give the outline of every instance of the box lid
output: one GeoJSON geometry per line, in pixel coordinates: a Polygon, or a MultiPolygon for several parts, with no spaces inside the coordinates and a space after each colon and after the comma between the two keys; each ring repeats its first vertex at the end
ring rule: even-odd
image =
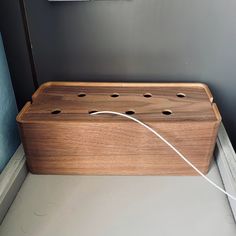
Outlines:
{"type": "Polygon", "coordinates": [[[28,102],[17,117],[17,122],[52,122],[69,121],[73,122],[80,121],[86,122],[111,121],[130,122],[129,120],[116,116],[111,119],[109,115],[90,116],[90,112],[96,111],[109,110],[129,114],[134,116],[143,121],[157,122],[176,121],[180,122],[185,121],[196,121],[200,122],[207,121],[220,121],[221,117],[215,103],[213,103],[213,97],[207,85],[200,83],[104,83],[82,82],[49,82],[42,85],[32,96],[32,103],[28,102]]]}

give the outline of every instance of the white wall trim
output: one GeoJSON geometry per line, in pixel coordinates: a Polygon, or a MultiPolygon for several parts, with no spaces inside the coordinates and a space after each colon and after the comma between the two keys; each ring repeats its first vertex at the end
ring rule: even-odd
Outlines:
{"type": "MultiPolygon", "coordinates": [[[[217,139],[217,143],[215,151],[215,156],[216,160],[222,179],[224,186],[226,191],[235,196],[236,196],[236,155],[229,138],[223,124],[221,124],[218,135],[217,139]]],[[[229,202],[235,219],[236,221],[236,201],[233,200],[229,198],[229,202]]]]}
{"type": "Polygon", "coordinates": [[[4,169],[0,175],[0,223],[1,223],[6,213],[14,199],[24,180],[27,174],[26,162],[25,161],[25,156],[22,144],[21,144],[16,151],[4,169]]]}

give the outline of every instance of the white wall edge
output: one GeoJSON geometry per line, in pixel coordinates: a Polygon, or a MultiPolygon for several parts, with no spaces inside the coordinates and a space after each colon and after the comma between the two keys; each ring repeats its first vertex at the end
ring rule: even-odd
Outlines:
{"type": "Polygon", "coordinates": [[[18,148],[0,175],[0,224],[12,203],[26,177],[28,172],[26,166],[25,156],[22,144],[18,147],[18,148]]]}
{"type": "MultiPolygon", "coordinates": [[[[221,124],[219,130],[217,139],[217,143],[214,155],[215,155],[216,160],[224,186],[226,191],[235,196],[236,196],[236,155],[229,138],[223,124],[221,124]]],[[[232,211],[232,212],[236,221],[236,201],[232,200],[233,199],[228,198],[232,211]]]]}

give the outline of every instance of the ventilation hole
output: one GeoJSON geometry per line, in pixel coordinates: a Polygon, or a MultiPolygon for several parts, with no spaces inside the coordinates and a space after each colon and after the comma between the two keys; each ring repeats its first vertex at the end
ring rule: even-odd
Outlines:
{"type": "Polygon", "coordinates": [[[162,114],[167,115],[171,115],[172,113],[172,111],[170,110],[166,110],[162,111],[162,114]]]}
{"type": "Polygon", "coordinates": [[[61,110],[57,109],[55,109],[51,111],[51,114],[57,114],[61,113],[61,110]]]}
{"type": "Polygon", "coordinates": [[[142,95],[146,98],[151,98],[152,96],[152,94],[150,93],[146,93],[142,95]]]}
{"type": "Polygon", "coordinates": [[[131,115],[135,114],[135,111],[131,110],[129,110],[125,112],[127,115],[131,115]]]}
{"type": "Polygon", "coordinates": [[[91,114],[99,111],[95,110],[92,110],[87,112],[90,114],[91,114]]]}
{"type": "Polygon", "coordinates": [[[176,96],[180,98],[182,98],[186,97],[186,94],[182,93],[177,93],[176,96]]]}
{"type": "Polygon", "coordinates": [[[116,98],[120,96],[118,93],[114,93],[110,95],[111,97],[116,98]]]}
{"type": "Polygon", "coordinates": [[[78,97],[85,97],[86,95],[87,94],[82,92],[78,94],[78,97]]]}

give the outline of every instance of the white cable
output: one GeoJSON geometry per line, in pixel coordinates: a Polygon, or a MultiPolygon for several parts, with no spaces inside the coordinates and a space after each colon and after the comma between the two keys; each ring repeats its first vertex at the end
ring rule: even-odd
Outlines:
{"type": "Polygon", "coordinates": [[[95,112],[91,113],[91,115],[108,114],[113,114],[127,118],[132,120],[138,123],[153,133],[165,143],[181,157],[186,163],[190,166],[200,175],[208,182],[212,185],[217,189],[225,194],[232,199],[236,201],[236,197],[227,192],[222,188],[220,187],[206,176],[196,167],[179,151],[170,143],[161,135],[156,131],[144,123],[137,119],[133,117],[132,116],[117,112],[111,111],[97,111],[99,112],[95,112]]]}

